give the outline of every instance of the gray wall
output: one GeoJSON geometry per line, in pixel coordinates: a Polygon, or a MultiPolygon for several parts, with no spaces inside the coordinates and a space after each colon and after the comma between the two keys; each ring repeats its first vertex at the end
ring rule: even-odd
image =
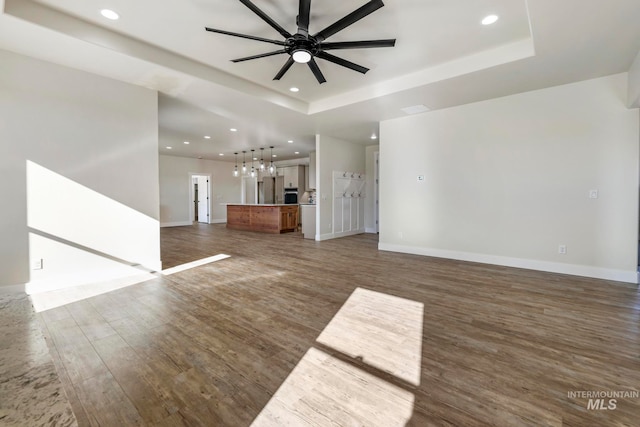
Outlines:
{"type": "Polygon", "coordinates": [[[225,203],[241,203],[241,178],[232,176],[235,163],[209,160],[167,156],[161,155],[160,160],[160,218],[162,226],[177,226],[191,224],[194,219],[190,210],[192,203],[190,195],[190,174],[211,175],[211,208],[210,218],[212,223],[226,222],[226,208],[225,203]]]}
{"type": "MultiPolygon", "coordinates": [[[[58,257],[55,266],[48,263],[49,255],[46,251],[63,244],[87,255],[86,248],[134,263],[140,263],[152,269],[160,268],[159,230],[158,148],[157,96],[156,92],[0,50],[0,170],[3,178],[0,182],[0,199],[4,200],[0,219],[0,285],[22,285],[33,279],[33,272],[30,268],[30,240],[34,235],[39,242],[46,240],[52,245],[43,245],[37,257],[45,259],[45,267],[38,275],[54,270],[63,275],[73,268],[74,259],[58,257]],[[122,215],[138,219],[141,229],[130,229],[122,215]],[[67,198],[69,194],[87,196],[82,200],[67,198]],[[129,236],[123,241],[115,242],[120,235],[129,236]],[[27,207],[28,198],[32,205],[29,213],[27,207]]],[[[97,278],[102,273],[99,269],[93,272],[97,278]]]]}
{"type": "Polygon", "coordinates": [[[365,155],[366,147],[362,145],[324,135],[316,135],[317,169],[316,173],[317,179],[316,185],[317,195],[317,214],[316,234],[320,236],[320,240],[329,239],[334,237],[331,224],[333,212],[333,171],[340,171],[358,172],[365,173],[366,168],[365,155]]]}
{"type": "Polygon", "coordinates": [[[638,224],[639,111],[626,109],[627,73],[382,122],[380,138],[381,158],[380,249],[461,259],[635,282],[636,271],[638,224]],[[589,191],[598,189],[598,199],[589,198],[589,191]],[[560,244],[567,246],[567,254],[558,254],[560,244]],[[425,181],[417,182],[417,175],[425,175],[425,181]]]}

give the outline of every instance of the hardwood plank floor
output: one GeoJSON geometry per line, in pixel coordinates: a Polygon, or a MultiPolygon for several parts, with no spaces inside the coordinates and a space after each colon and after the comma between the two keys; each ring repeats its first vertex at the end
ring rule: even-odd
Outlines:
{"type": "Polygon", "coordinates": [[[161,229],[163,266],[167,268],[223,253],[231,257],[39,313],[47,336],[51,337],[53,357],[80,425],[103,426],[141,425],[158,426],[366,425],[457,426],[491,425],[506,426],[637,426],[640,415],[640,396],[616,398],[615,409],[594,409],[585,395],[570,396],[571,392],[639,391],[640,383],[640,297],[637,286],[555,274],[377,251],[377,235],[362,235],[321,242],[302,239],[299,233],[276,235],[230,230],[221,225],[198,225],[161,229]]]}

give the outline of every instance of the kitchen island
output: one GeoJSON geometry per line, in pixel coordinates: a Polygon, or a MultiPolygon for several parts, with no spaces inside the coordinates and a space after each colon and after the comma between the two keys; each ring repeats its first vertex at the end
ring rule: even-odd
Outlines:
{"type": "Polygon", "coordinates": [[[234,229],[255,231],[269,233],[283,233],[296,231],[298,227],[298,205],[294,204],[227,204],[227,228],[234,229]]]}

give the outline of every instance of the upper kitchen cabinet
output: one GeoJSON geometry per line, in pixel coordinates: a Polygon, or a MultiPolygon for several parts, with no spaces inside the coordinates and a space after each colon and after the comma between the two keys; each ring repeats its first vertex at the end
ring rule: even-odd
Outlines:
{"type": "Polygon", "coordinates": [[[278,174],[284,176],[284,188],[298,188],[303,189],[305,183],[304,176],[304,166],[285,166],[287,167],[278,168],[278,174]]]}

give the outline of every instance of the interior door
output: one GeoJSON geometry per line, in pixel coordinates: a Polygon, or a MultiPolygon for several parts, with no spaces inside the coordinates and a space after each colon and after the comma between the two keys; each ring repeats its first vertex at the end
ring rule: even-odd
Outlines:
{"type": "Polygon", "coordinates": [[[196,177],[198,188],[197,196],[198,222],[203,223],[209,223],[209,182],[208,177],[204,176],[198,176],[196,177]]]}

